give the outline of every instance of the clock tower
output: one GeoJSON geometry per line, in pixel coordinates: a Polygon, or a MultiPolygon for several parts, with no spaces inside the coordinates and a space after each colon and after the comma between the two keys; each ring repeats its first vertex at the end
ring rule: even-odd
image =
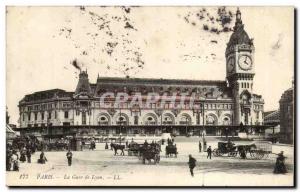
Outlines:
{"type": "Polygon", "coordinates": [[[241,123],[244,125],[252,125],[251,114],[253,103],[252,94],[254,71],[254,50],[253,39],[250,39],[247,33],[244,29],[244,26],[242,22],[240,9],[238,9],[236,13],[236,20],[233,33],[227,45],[225,56],[226,56],[226,77],[229,85],[232,90],[234,101],[234,125],[240,125],[241,123]]]}

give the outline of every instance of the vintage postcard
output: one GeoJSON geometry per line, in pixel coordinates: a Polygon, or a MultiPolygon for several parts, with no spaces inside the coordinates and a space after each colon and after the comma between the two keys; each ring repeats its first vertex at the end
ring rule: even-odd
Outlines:
{"type": "Polygon", "coordinates": [[[294,86],[295,12],[294,7],[192,6],[50,6],[6,6],[6,185],[11,186],[137,186],[226,187],[278,187],[291,187],[295,186],[294,86]]]}

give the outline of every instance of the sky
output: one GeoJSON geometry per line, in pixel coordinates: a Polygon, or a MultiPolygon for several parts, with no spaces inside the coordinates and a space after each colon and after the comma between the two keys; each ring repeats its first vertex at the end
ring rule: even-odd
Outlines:
{"type": "MultiPolygon", "coordinates": [[[[75,91],[78,79],[78,68],[88,71],[90,82],[95,84],[97,76],[107,76],[136,78],[161,78],[205,80],[226,80],[226,70],[225,49],[230,37],[235,20],[235,14],[237,7],[102,7],[69,7],[7,7],[6,16],[6,103],[12,123],[17,123],[19,117],[18,103],[25,95],[38,91],[59,88],[68,91],[75,91]]],[[[294,74],[294,13],[292,7],[239,7],[245,29],[249,36],[254,39],[255,52],[254,61],[255,68],[254,87],[254,93],[262,95],[265,101],[265,111],[278,109],[280,97],[285,90],[291,87],[294,74]]]]}

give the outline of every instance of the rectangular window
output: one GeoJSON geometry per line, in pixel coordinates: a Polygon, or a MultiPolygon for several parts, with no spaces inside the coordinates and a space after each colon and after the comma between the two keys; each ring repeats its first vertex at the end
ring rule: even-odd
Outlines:
{"type": "Polygon", "coordinates": [[[63,126],[70,126],[70,123],[68,122],[63,122],[63,126]]]}
{"type": "Polygon", "coordinates": [[[138,125],[138,116],[134,116],[134,125],[138,125]]]}
{"type": "Polygon", "coordinates": [[[44,120],[44,112],[42,112],[41,115],[41,119],[44,120]]]}
{"type": "Polygon", "coordinates": [[[23,112],[22,117],[23,122],[25,120],[25,116],[23,112]]]}
{"type": "Polygon", "coordinates": [[[67,111],[64,112],[64,117],[65,119],[69,118],[69,112],[67,111]]]}
{"type": "Polygon", "coordinates": [[[55,117],[53,118],[57,119],[57,111],[54,111],[54,115],[55,117]]]}
{"type": "Polygon", "coordinates": [[[48,119],[51,119],[51,116],[52,114],[50,110],[48,113],[48,119]]]}
{"type": "Polygon", "coordinates": [[[86,112],[82,112],[82,125],[86,125],[86,112]]]}
{"type": "Polygon", "coordinates": [[[31,113],[29,113],[28,116],[28,121],[32,120],[31,119],[31,113]]]}
{"type": "Polygon", "coordinates": [[[35,113],[34,116],[35,114],[35,122],[37,119],[37,115],[39,114],[35,113]]]}

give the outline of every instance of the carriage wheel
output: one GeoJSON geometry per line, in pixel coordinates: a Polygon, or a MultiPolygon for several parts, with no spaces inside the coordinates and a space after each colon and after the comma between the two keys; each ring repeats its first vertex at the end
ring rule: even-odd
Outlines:
{"type": "Polygon", "coordinates": [[[233,151],[233,157],[236,157],[238,153],[236,150],[234,153],[233,151]]]}
{"type": "Polygon", "coordinates": [[[213,156],[217,157],[218,155],[219,157],[218,150],[219,149],[214,149],[213,152],[213,156]]]}
{"type": "Polygon", "coordinates": [[[236,157],[237,156],[237,152],[235,151],[231,152],[229,152],[228,155],[230,157],[236,157]]]}
{"type": "Polygon", "coordinates": [[[262,151],[255,151],[251,152],[253,153],[253,158],[256,159],[262,159],[264,156],[264,152],[262,151]]]}
{"type": "Polygon", "coordinates": [[[249,150],[250,156],[251,158],[255,158],[256,152],[251,150],[250,152],[249,150]]]}
{"type": "Polygon", "coordinates": [[[263,151],[259,151],[258,154],[258,159],[263,159],[265,155],[265,153],[263,151]]]}

